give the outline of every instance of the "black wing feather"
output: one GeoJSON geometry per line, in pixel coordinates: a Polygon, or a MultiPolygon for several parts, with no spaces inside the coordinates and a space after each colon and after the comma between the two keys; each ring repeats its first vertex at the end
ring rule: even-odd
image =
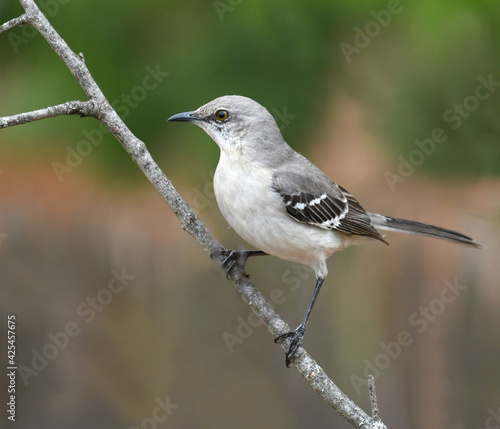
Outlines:
{"type": "Polygon", "coordinates": [[[329,230],[336,230],[345,233],[371,237],[379,240],[385,242],[381,235],[372,225],[369,217],[366,212],[354,197],[344,189],[330,181],[334,187],[330,191],[310,193],[312,192],[286,192],[283,188],[279,187],[276,180],[274,188],[282,197],[288,214],[293,218],[298,221],[329,230]]]}

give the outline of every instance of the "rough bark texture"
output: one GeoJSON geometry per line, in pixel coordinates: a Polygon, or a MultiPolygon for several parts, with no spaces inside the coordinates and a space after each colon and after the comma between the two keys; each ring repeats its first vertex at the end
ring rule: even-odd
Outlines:
{"type": "MultiPolygon", "coordinates": [[[[25,11],[23,15],[13,19],[0,26],[0,34],[21,25],[30,25],[36,28],[66,65],[82,87],[89,99],[88,101],[69,101],[65,103],[30,112],[21,113],[13,116],[0,118],[0,128],[23,124],[34,121],[62,115],[70,115],[91,116],[103,122],[122,145],[171,208],[178,218],[183,229],[196,239],[209,255],[220,254],[222,247],[202,222],[194,213],[153,159],[143,142],[134,136],[112,107],[94,80],[87,67],[82,54],[75,54],[58,34],[36,5],[33,0],[19,0],[25,11]]],[[[294,360],[294,365],[310,386],[341,415],[356,428],[386,428],[378,416],[378,410],[373,407],[376,401],[373,379],[370,394],[372,402],[373,416],[369,416],[339,389],[304,349],[300,347],[294,360]]],[[[231,279],[240,295],[267,328],[272,335],[276,336],[289,331],[288,325],[284,322],[244,272],[243,267],[237,266],[231,273],[231,279]]],[[[285,349],[288,341],[284,340],[280,343],[285,349]]]]}

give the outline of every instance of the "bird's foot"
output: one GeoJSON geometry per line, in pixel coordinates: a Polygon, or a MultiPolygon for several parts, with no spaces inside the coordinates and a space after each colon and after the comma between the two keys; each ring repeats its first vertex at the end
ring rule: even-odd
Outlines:
{"type": "Polygon", "coordinates": [[[294,330],[276,337],[275,336],[274,342],[277,343],[284,339],[290,339],[288,347],[286,350],[286,366],[289,367],[293,358],[298,349],[301,344],[305,331],[305,326],[302,324],[294,330]]]}
{"type": "Polygon", "coordinates": [[[210,257],[213,259],[219,259],[223,268],[226,273],[226,277],[229,278],[235,274],[235,268],[239,267],[241,271],[244,276],[249,277],[245,272],[245,266],[248,259],[251,256],[265,255],[267,253],[257,250],[258,251],[241,249],[237,250],[226,249],[222,248],[215,251],[211,253],[210,257]]]}

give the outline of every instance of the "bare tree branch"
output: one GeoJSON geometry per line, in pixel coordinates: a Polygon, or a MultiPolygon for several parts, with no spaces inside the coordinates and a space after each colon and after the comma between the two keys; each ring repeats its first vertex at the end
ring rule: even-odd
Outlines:
{"type": "Polygon", "coordinates": [[[9,30],[19,26],[27,24],[27,16],[24,14],[20,16],[9,21],[2,25],[0,25],[0,34],[1,34],[9,30]]]}
{"type": "Polygon", "coordinates": [[[371,417],[374,428],[379,428],[381,429],[386,427],[381,420],[379,415],[379,411],[376,393],[375,384],[375,378],[371,373],[367,378],[371,407],[372,415],[371,417]]]}
{"type": "MultiPolygon", "coordinates": [[[[131,132],[112,107],[94,80],[85,64],[83,55],[74,53],[47,20],[33,0],[19,0],[26,13],[0,26],[0,34],[23,24],[27,24],[36,28],[66,65],[77,80],[88,97],[89,101],[70,101],[59,105],[8,117],[0,118],[0,128],[22,124],[55,116],[70,115],[92,116],[103,122],[122,145],[178,217],[183,229],[196,239],[206,252],[212,255],[221,254],[222,247],[188,205],[156,163],[148,151],[144,143],[131,132]]],[[[356,428],[386,428],[375,412],[371,418],[341,391],[301,346],[293,363],[299,372],[313,389],[341,415],[356,428]]],[[[237,266],[232,273],[231,278],[239,294],[268,329],[271,334],[275,336],[288,332],[290,328],[279,316],[257,288],[250,280],[241,267],[237,266]]],[[[286,349],[287,341],[282,341],[282,347],[286,349]]]]}
{"type": "Polygon", "coordinates": [[[94,116],[97,114],[97,110],[91,101],[70,101],[65,103],[29,112],[22,113],[7,117],[0,118],[0,129],[15,125],[19,125],[39,120],[58,116],[67,115],[94,116]]]}

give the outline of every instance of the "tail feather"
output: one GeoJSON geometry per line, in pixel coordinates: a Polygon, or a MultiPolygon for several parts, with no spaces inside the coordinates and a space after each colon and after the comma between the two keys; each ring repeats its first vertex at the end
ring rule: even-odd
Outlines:
{"type": "Polygon", "coordinates": [[[413,221],[394,218],[387,216],[372,213],[368,213],[373,226],[378,229],[426,236],[448,240],[471,246],[477,248],[484,248],[484,246],[467,236],[457,232],[443,228],[413,221]]]}

